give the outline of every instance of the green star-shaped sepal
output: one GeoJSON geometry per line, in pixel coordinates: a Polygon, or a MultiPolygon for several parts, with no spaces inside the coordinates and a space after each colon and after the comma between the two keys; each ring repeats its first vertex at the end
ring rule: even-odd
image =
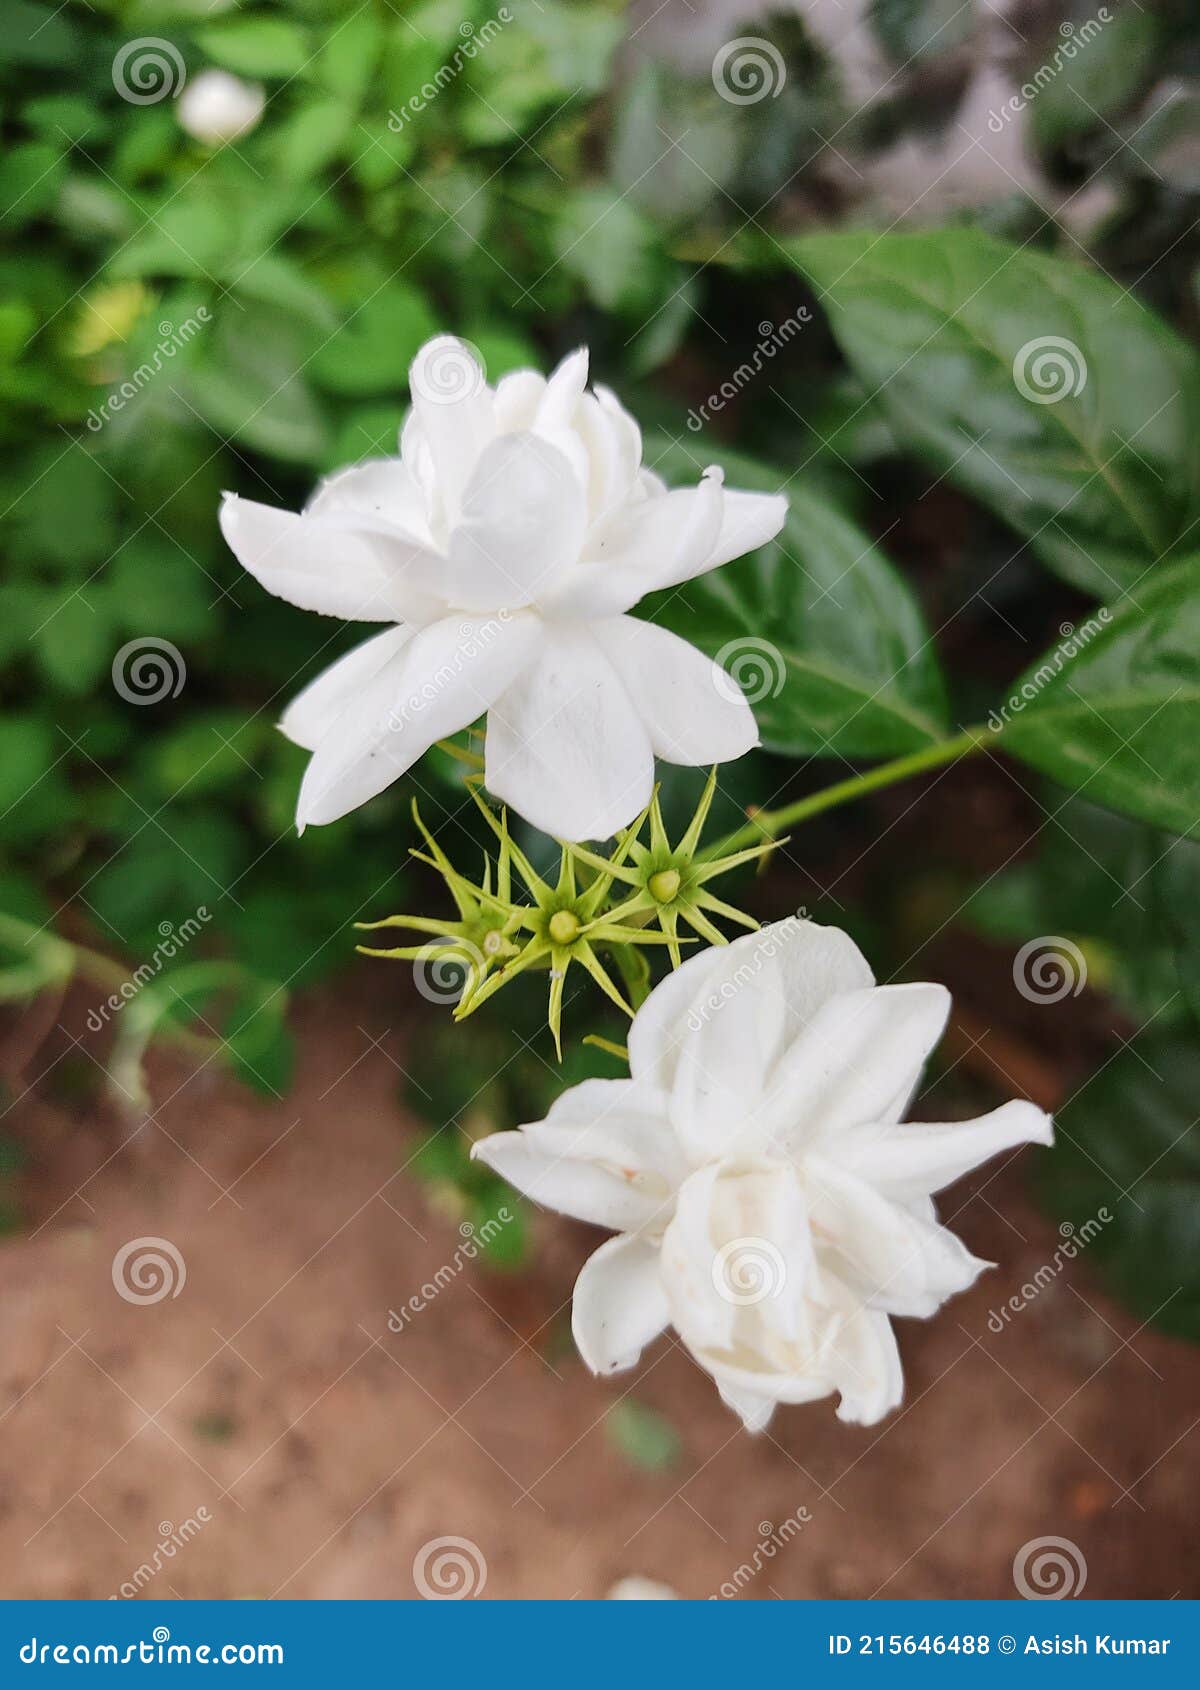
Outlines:
{"type": "Polygon", "coordinates": [[[707,891],[709,881],[775,848],[780,842],[775,840],[721,857],[705,857],[698,847],[715,791],[717,770],[714,766],[688,827],[677,845],[672,846],[666,834],[657,788],[648,811],[621,836],[614,857],[608,861],[576,847],[579,859],[631,889],[629,895],[608,912],[608,919],[617,923],[638,917],[655,920],[668,943],[673,967],[681,963],[679,928],[681,921],[709,943],[725,945],[727,939],[711,918],[716,915],[752,930],[759,925],[754,919],[707,891]],[[649,844],[642,843],[638,836],[648,815],[649,844]]]}
{"type": "Polygon", "coordinates": [[[511,900],[511,859],[502,848],[497,862],[496,885],[493,891],[491,864],[485,860],[482,883],[476,886],[455,870],[425,825],[414,800],[413,817],[428,846],[428,854],[414,848],[410,855],[436,869],[446,882],[458,912],[458,919],[449,921],[417,916],[394,915],[375,922],[355,923],[358,930],[373,931],[389,928],[402,928],[435,936],[421,944],[387,948],[356,946],[362,954],[393,959],[452,962],[464,968],[465,983],[459,1006],[470,1001],[492,971],[518,955],[520,950],[513,937],[520,929],[520,913],[511,900]]]}
{"type": "Polygon", "coordinates": [[[616,1005],[632,1018],[634,1012],[601,961],[596,949],[600,944],[620,955],[621,948],[669,942],[664,935],[648,932],[644,927],[622,924],[604,907],[632,840],[645,817],[640,817],[610,860],[595,858],[562,841],[558,880],[554,886],[540,876],[509,836],[506,810],[498,820],[474,786],[474,799],[500,841],[501,855],[515,868],[533,902],[514,907],[520,926],[530,935],[522,948],[469,997],[464,995],[455,1011],[456,1020],[465,1017],[518,974],[533,966],[548,966],[550,977],[547,1020],[561,1061],[561,1012],[566,977],[572,963],[578,963],[616,1005]],[[577,865],[587,856],[595,865],[595,871],[582,887],[577,865]]]}

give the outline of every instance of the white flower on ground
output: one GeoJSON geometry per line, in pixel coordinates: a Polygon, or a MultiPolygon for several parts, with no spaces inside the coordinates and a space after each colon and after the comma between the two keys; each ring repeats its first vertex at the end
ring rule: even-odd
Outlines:
{"type": "Polygon", "coordinates": [[[545,1121],[480,1140],[473,1152],[531,1199],[579,1219],[619,1231],[587,1260],[574,1289],[573,1330],[583,1361],[598,1375],[632,1367],[644,1347],[670,1325],[750,1430],[763,1429],[777,1404],[812,1401],[837,1390],[843,1420],[873,1424],[902,1400],[902,1373],[890,1316],[930,1316],[949,1295],[967,1288],[984,1267],[937,1218],[931,1195],[985,1160],[1025,1142],[1051,1142],[1050,1118],[1029,1102],[1012,1102],[978,1119],[954,1124],[900,1124],[927,1057],[941,1035],[949,1009],[949,993],[932,983],[878,986],[856,945],[841,931],[793,918],[695,956],[661,982],[637,1013],[629,1034],[630,1079],[584,1081],[557,1099],[545,1121]]]}
{"type": "Polygon", "coordinates": [[[179,123],[186,132],[205,144],[216,146],[237,139],[257,126],[264,108],[265,94],[261,85],[248,83],[224,70],[210,69],[203,72],[186,85],[178,97],[176,109],[179,123]]]}
{"type": "Polygon", "coordinates": [[[637,1575],[629,1575],[618,1580],[607,1593],[607,1600],[669,1600],[678,1599],[678,1592],[666,1584],[637,1575]]]}
{"type": "Polygon", "coordinates": [[[655,758],[699,766],[739,757],[759,741],[751,710],[721,670],[685,640],[626,614],[646,594],[702,574],[768,541],[780,530],[787,510],[784,498],[727,490],[717,469],[708,469],[695,489],[670,491],[641,464],[641,437],[635,422],[606,388],[586,391],[587,351],[566,357],[548,380],[530,369],[509,374],[492,389],[464,344],[442,336],[426,345],[411,367],[412,411],[402,432],[400,457],[368,461],[324,480],[301,516],[228,495],[220,517],[225,537],[242,564],[271,592],[303,608],[344,618],[395,624],[331,666],[294,701],[279,724],[287,736],[313,753],[299,794],[297,825],[330,823],[373,797],[406,771],[430,745],[487,713],[485,781],[490,790],[542,830],[571,841],[608,837],[650,802],[655,758]]]}

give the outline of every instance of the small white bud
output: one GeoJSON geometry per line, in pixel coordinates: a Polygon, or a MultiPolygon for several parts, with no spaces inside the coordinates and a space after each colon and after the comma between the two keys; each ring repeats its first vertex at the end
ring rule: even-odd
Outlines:
{"type": "Polygon", "coordinates": [[[209,68],[187,84],[177,100],[177,115],[182,128],[197,140],[215,146],[234,140],[252,130],[260,120],[265,102],[264,90],[260,85],[248,83],[223,70],[209,68]]]}

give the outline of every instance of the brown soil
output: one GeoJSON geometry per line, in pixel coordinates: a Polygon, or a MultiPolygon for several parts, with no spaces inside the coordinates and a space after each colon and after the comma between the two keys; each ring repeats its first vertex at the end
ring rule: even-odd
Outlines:
{"type": "MultiPolygon", "coordinates": [[[[597,1383],[575,1359],[565,1332],[572,1277],[597,1235],[547,1216],[539,1219],[533,1268],[515,1277],[468,1266],[397,1336],[387,1317],[455,1254],[458,1226],[404,1170],[418,1131],[397,1105],[406,1030],[332,992],[297,1011],[302,1061],[294,1094],[274,1106],[173,1058],[153,1064],[157,1119],[136,1135],[93,1105],[83,1114],[47,1102],[44,1078],[7,1115],[32,1153],[23,1193],[28,1228],[2,1245],[5,1288],[0,1345],[0,1595],[104,1598],[133,1577],[171,1527],[212,1516],[143,1588],[152,1597],[406,1598],[414,1595],[413,1558],[432,1538],[469,1538],[487,1563],[487,1597],[600,1597],[620,1576],[646,1574],[698,1598],[733,1580],[747,1597],[1013,1596],[1013,1557],[1031,1538],[1066,1537],[1087,1557],[1089,1597],[1200,1595],[1193,1488],[1200,1353],[1137,1326],[1102,1293],[1084,1256],[997,1334],[987,1316],[1055,1251],[1057,1229],[1030,1207],[1019,1166],[984,1171],[944,1205],[972,1249],[1002,1266],[930,1324],[902,1323],[906,1406],[879,1428],[842,1427],[827,1404],[780,1412],[765,1437],[746,1436],[684,1353],[664,1340],[632,1376],[597,1383]],[[171,1240],[187,1264],[179,1296],[136,1307],[115,1294],[111,1262],[122,1244],[149,1235],[171,1240]],[[626,1394],[670,1419],[682,1443],[674,1466],[640,1471],[612,1438],[605,1413],[626,1394]],[[811,1517],[782,1547],[755,1548],[803,1507],[811,1517]]],[[[43,1046],[28,1071],[80,1061],[80,1048],[43,1046]]]]}

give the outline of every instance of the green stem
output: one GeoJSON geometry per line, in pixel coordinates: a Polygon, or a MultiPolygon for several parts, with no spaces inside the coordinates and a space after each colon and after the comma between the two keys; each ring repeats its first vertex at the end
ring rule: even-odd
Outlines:
{"type": "Polygon", "coordinates": [[[745,826],[705,853],[704,857],[721,856],[765,838],[776,839],[784,830],[813,816],[874,791],[932,769],[944,766],[977,751],[995,733],[985,725],[976,725],[951,738],[879,765],[860,775],[848,778],[777,810],[759,810],[745,826]]]}
{"type": "Polygon", "coordinates": [[[484,759],[474,752],[457,744],[453,740],[441,739],[436,742],[439,749],[451,757],[470,766],[473,770],[482,771],[484,767],[484,759]]]}

